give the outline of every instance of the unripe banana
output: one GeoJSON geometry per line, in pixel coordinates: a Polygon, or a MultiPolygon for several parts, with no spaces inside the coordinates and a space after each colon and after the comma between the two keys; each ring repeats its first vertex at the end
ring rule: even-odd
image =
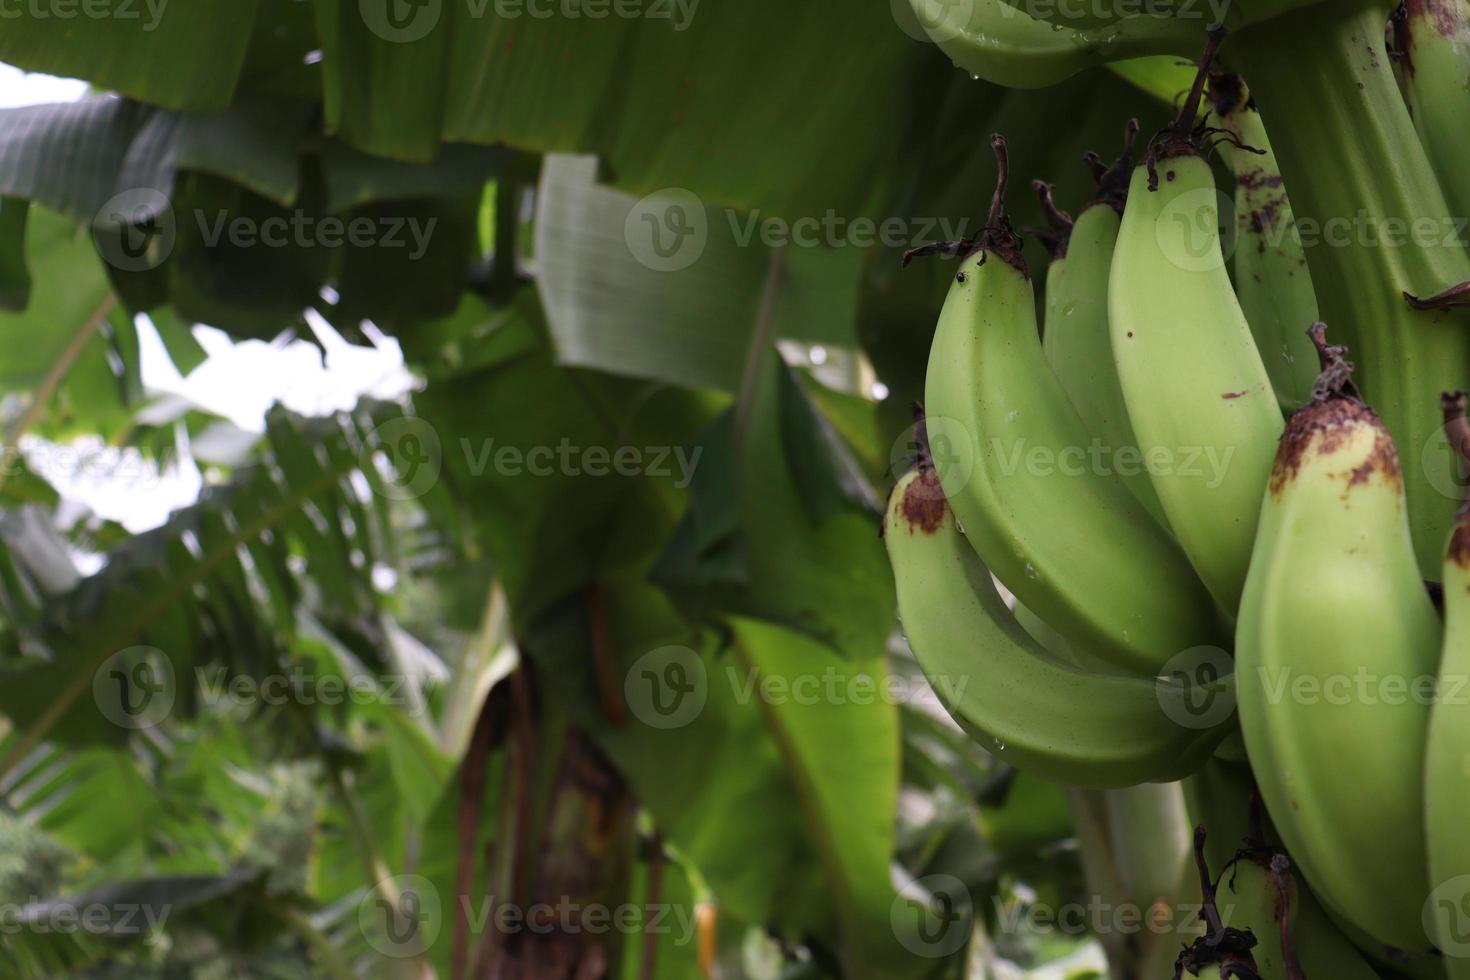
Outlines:
{"type": "MultiPolygon", "coordinates": [[[[1425,765],[1425,805],[1430,883],[1435,890],[1429,905],[1439,947],[1445,952],[1445,966],[1452,980],[1470,979],[1470,845],[1470,836],[1466,832],[1466,817],[1470,810],[1470,705],[1466,705],[1470,678],[1470,501],[1460,510],[1446,550],[1443,578],[1445,629],[1436,702],[1431,711],[1425,765]]],[[[1447,429],[1462,458],[1470,459],[1470,430],[1465,421],[1466,396],[1463,392],[1445,398],[1447,429]]]]}
{"type": "Polygon", "coordinates": [[[926,33],[957,65],[975,76],[1007,87],[1036,88],[1055,84],[1087,68],[1113,61],[1160,54],[1175,54],[1192,49],[1197,43],[1198,24],[1179,18],[1134,17],[1112,24],[1079,29],[1060,27],[1040,20],[1002,0],[970,0],[964,4],[947,0],[910,0],[911,7],[926,33]]]}
{"type": "Polygon", "coordinates": [[[1203,860],[1219,881],[1215,896],[1222,926],[1251,932],[1256,941],[1250,951],[1259,980],[1378,980],[1376,971],[1333,923],[1280,848],[1256,795],[1254,781],[1249,767],[1212,759],[1184,784],[1191,812],[1204,833],[1203,860]]]}
{"type": "Polygon", "coordinates": [[[1395,41],[1405,60],[1404,78],[1413,119],[1413,123],[1454,216],[1470,217],[1470,8],[1464,0],[1406,0],[1401,17],[1395,18],[1395,41]]]}
{"type": "Polygon", "coordinates": [[[1318,372],[1317,355],[1306,330],[1319,319],[1316,295],[1284,184],[1262,122],[1239,75],[1213,75],[1210,94],[1214,119],[1231,137],[1219,145],[1235,179],[1236,236],[1233,257],[1235,291],[1280,403],[1285,410],[1293,411],[1308,402],[1318,372]]]}
{"type": "Polygon", "coordinates": [[[1180,778],[1197,767],[1232,726],[1228,719],[1206,727],[1191,727],[1190,721],[1220,714],[1205,707],[1211,698],[1231,698],[1231,680],[1203,687],[1189,687],[1178,679],[1158,680],[1091,673],[1055,658],[1026,634],[996,591],[988,569],[962,535],[933,470],[927,464],[904,476],[891,494],[885,518],[884,537],[895,576],[901,623],[913,652],[951,715],[986,750],[1022,769],[1075,786],[1113,787],[1180,778]]]}
{"type": "MultiPolygon", "coordinates": [[[[1059,383],[1091,433],[1110,453],[1126,486],[1162,527],[1167,523],[1138,449],[1114,365],[1108,323],[1108,281],[1132,164],[1133,142],[1137,134],[1137,121],[1129,121],[1124,152],[1115,165],[1098,174],[1099,195],[1084,208],[1059,244],[1060,254],[1049,266],[1046,282],[1046,313],[1043,332],[1043,351],[1059,383]]],[[[1045,188],[1044,206],[1050,201],[1050,187],[1045,188]]]]}
{"type": "Polygon", "coordinates": [[[1224,611],[1234,615],[1247,570],[1260,502],[1283,421],[1268,375],[1232,287],[1220,247],[1215,179],[1191,135],[1211,51],[1173,130],[1154,142],[1148,160],[1135,170],[1112,266],[1108,294],[1112,348],[1131,423],[1171,530],[1224,611]]]}
{"type": "Polygon", "coordinates": [[[1429,945],[1420,913],[1428,892],[1423,797],[1424,748],[1434,668],[1440,645],[1440,623],[1419,574],[1408,525],[1399,460],[1388,429],[1358,398],[1340,348],[1327,348],[1320,324],[1315,330],[1325,365],[1313,403],[1295,414],[1283,436],[1265,499],[1237,629],[1236,668],[1240,686],[1242,733],[1261,792],[1290,855],[1326,905],[1382,943],[1413,953],[1429,945]]]}
{"type": "Polygon", "coordinates": [[[1006,168],[1004,139],[992,137],[1000,164],[1000,178],[985,232],[964,261],[943,307],[930,356],[925,388],[930,438],[934,440],[944,491],[970,542],[1015,597],[1073,643],[1110,663],[1151,675],[1181,651],[1213,642],[1220,634],[1210,599],[1177,547],[1110,470],[1110,460],[1088,459],[1092,439],[1046,362],[1038,335],[1033,289],[1003,209],[1006,168]]]}

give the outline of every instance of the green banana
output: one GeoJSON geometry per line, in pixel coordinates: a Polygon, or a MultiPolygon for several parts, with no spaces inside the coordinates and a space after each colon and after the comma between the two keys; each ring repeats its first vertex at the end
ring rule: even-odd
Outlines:
{"type": "Polygon", "coordinates": [[[1001,170],[987,225],[979,241],[960,245],[968,251],[943,307],[930,355],[925,388],[930,437],[938,451],[943,490],[972,544],[1016,598],[1081,649],[1121,667],[1152,675],[1179,652],[1217,640],[1220,634],[1209,596],[1168,534],[1153,521],[1121,481],[1088,456],[1092,439],[1045,360],[1038,335],[1033,289],[1003,208],[1007,169],[1004,139],[992,137],[1001,170]]]}
{"type": "Polygon", "coordinates": [[[1454,216],[1470,217],[1470,124],[1470,8],[1464,0],[1407,0],[1395,22],[1396,45],[1404,58],[1404,75],[1414,126],[1454,216]]]}
{"type": "Polygon", "coordinates": [[[1221,36],[1212,33],[1211,48],[1174,127],[1156,139],[1145,162],[1135,169],[1111,269],[1108,297],[1112,349],[1130,420],[1173,534],[1222,608],[1233,616],[1245,578],[1260,504],[1283,421],[1268,375],[1230,281],[1219,241],[1217,192],[1214,177],[1192,134],[1205,76],[1221,36]]]}
{"type": "MultiPolygon", "coordinates": [[[[1465,833],[1465,814],[1470,811],[1470,709],[1465,705],[1470,678],[1470,499],[1459,513],[1446,550],[1443,575],[1445,632],[1439,671],[1438,697],[1431,710],[1425,765],[1425,804],[1430,882],[1433,888],[1428,913],[1451,980],[1470,979],[1470,842],[1465,833]]],[[[1444,397],[1447,428],[1461,456],[1470,462],[1470,427],[1465,423],[1466,395],[1462,392],[1444,397]]]]}
{"type": "Polygon", "coordinates": [[[1292,411],[1307,403],[1318,372],[1316,352],[1305,330],[1319,319],[1317,299],[1283,181],[1263,124],[1238,75],[1219,74],[1211,78],[1210,99],[1215,122],[1231,137],[1219,145],[1235,179],[1236,238],[1233,256],[1235,290],[1282,408],[1292,411]]]}
{"type": "Polygon", "coordinates": [[[962,4],[946,0],[909,0],[913,11],[929,38],[960,67],[978,78],[1009,87],[1035,88],[1053,85],[1085,69],[1112,61],[1161,54],[1176,54],[1196,47],[1199,25],[1181,19],[1146,17],[1127,19],[1114,24],[1075,29],[1060,27],[1040,20],[1002,0],[968,0],[962,4]]]}
{"type": "Polygon", "coordinates": [[[1184,784],[1190,808],[1204,836],[1197,838],[1202,883],[1209,894],[1208,868],[1216,869],[1218,883],[1213,894],[1218,920],[1208,923],[1216,936],[1229,929],[1250,933],[1255,942],[1249,944],[1250,966],[1259,980],[1301,980],[1308,977],[1335,980],[1377,980],[1377,973],[1331,921],[1276,843],[1255,796],[1254,782],[1248,767],[1211,760],[1184,784]]]}
{"type": "Polygon", "coordinates": [[[1399,460],[1388,429],[1359,399],[1341,348],[1327,347],[1322,325],[1313,328],[1325,368],[1312,403],[1295,414],[1283,436],[1265,499],[1237,629],[1236,663],[1243,734],[1253,770],[1278,831],[1307,880],[1330,908],[1380,942],[1413,953],[1429,945],[1420,915],[1428,891],[1422,791],[1423,753],[1429,710],[1424,682],[1431,683],[1440,643],[1440,622],[1419,575],[1407,521],[1399,460]]]}
{"type": "Polygon", "coordinates": [[[896,582],[901,623],[912,650],[951,716],[984,748],[1021,769],[1071,785],[1105,788],[1181,778],[1198,766],[1230,728],[1231,720],[1213,721],[1221,705],[1210,699],[1230,699],[1234,682],[1227,678],[1208,686],[1190,687],[1178,679],[1159,680],[1090,673],[1054,657],[1026,634],[994,587],[989,571],[961,533],[931,465],[926,462],[900,479],[891,496],[885,516],[884,536],[896,582]]]}
{"type": "MultiPolygon", "coordinates": [[[[1113,362],[1108,322],[1107,286],[1132,164],[1132,148],[1138,130],[1137,121],[1129,121],[1122,157],[1098,175],[1099,194],[1083,210],[1059,243],[1058,254],[1049,267],[1045,287],[1046,310],[1043,333],[1043,351],[1057,379],[1093,436],[1108,450],[1124,483],[1161,526],[1166,524],[1161,504],[1142,463],[1113,362]]],[[[1055,213],[1049,186],[1040,183],[1044,208],[1055,213]]]]}
{"type": "Polygon", "coordinates": [[[1423,578],[1435,578],[1442,568],[1442,549],[1457,507],[1453,458],[1442,446],[1442,422],[1432,394],[1470,387],[1470,312],[1450,309],[1415,310],[1404,296],[1432,297],[1470,279],[1470,255],[1454,238],[1462,237],[1417,135],[1395,81],[1382,36],[1393,0],[1376,3],[1323,3],[1288,14],[1276,23],[1234,34],[1224,54],[1248,80],[1270,134],[1302,233],[1322,315],[1352,351],[1359,368],[1358,383],[1391,431],[1402,458],[1410,518],[1423,578]],[[1411,231],[1418,221],[1436,226],[1428,239],[1411,231]],[[1390,233],[1399,235],[1393,246],[1385,243],[1390,233]]]}

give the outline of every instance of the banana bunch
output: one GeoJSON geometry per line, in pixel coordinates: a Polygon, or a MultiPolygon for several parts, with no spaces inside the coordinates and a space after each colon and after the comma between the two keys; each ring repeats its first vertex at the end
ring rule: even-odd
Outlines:
{"type": "MultiPolygon", "coordinates": [[[[1213,70],[1225,32],[1216,28],[1176,118],[1135,154],[1136,123],[1111,167],[1091,157],[1098,194],[1071,216],[1038,181],[1051,259],[1040,299],[1004,206],[1008,169],[1004,141],[994,136],[999,180],[982,235],[929,250],[960,258],[931,347],[917,465],[891,496],[884,528],[908,641],[956,721],[996,754],[1076,787],[1119,787],[1184,778],[1195,821],[1205,936],[1182,953],[1175,975],[1276,978],[1470,977],[1470,502],[1455,513],[1470,467],[1466,395],[1440,393],[1470,385],[1470,254],[1462,242],[1372,236],[1470,214],[1470,9],[1465,0],[1407,0],[1389,25],[1389,1],[1240,0],[1224,19],[1247,29],[1232,42],[1229,73],[1213,70]],[[1324,314],[1364,366],[1361,374],[1327,338],[1324,314]],[[1234,185],[1222,194],[1209,155],[1218,148],[1234,185]],[[1319,222],[1315,245],[1298,235],[1298,214],[1319,222]],[[1340,241],[1329,223],[1356,218],[1360,227],[1340,241]]],[[[1101,59],[1182,48],[1183,0],[1157,0],[1144,16],[1059,18],[1027,0],[911,1],[932,14],[930,35],[967,69],[1010,84],[1044,84],[1101,59]]]]}
{"type": "Polygon", "coordinates": [[[925,390],[930,453],[946,503],[987,565],[1022,604],[1092,656],[1149,677],[1181,651],[1220,641],[1223,634],[1210,598],[1177,545],[1116,474],[1112,448],[1097,443],[1048,364],[1040,341],[1033,285],[1003,207],[1008,167],[1003,138],[994,137],[999,180],[984,233],[967,250],[942,310],[930,354],[925,390]]]}
{"type": "MultiPolygon", "coordinates": [[[[1004,205],[1010,168],[1003,137],[992,137],[998,180],[984,229],[976,239],[919,249],[959,257],[931,346],[916,464],[891,494],[883,527],[907,640],[953,718],[983,746],[1017,766],[1074,786],[1111,788],[1188,778],[1195,818],[1207,827],[1197,853],[1207,909],[1205,937],[1184,952],[1178,970],[1288,980],[1404,974],[1470,980],[1470,706],[1470,581],[1470,503],[1460,512],[1442,559],[1444,621],[1421,575],[1426,534],[1443,525],[1413,523],[1398,445],[1356,385],[1345,347],[1330,346],[1266,128],[1241,78],[1211,71],[1224,32],[1215,31],[1177,118],[1135,154],[1136,122],[1112,166],[1090,157],[1098,193],[1072,216],[1056,205],[1050,185],[1037,181],[1051,257],[1041,298],[1004,205]],[[1233,200],[1220,193],[1207,154],[1219,144],[1235,182],[1233,200]],[[1221,200],[1235,208],[1233,265],[1221,229],[1221,200]]],[[[1446,432],[1470,471],[1470,428],[1463,396],[1445,398],[1446,432]]]]}

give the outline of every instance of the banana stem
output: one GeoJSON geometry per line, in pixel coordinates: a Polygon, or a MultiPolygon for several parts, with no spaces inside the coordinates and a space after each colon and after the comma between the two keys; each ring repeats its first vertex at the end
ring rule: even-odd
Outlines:
{"type": "Polygon", "coordinates": [[[1190,90],[1181,107],[1173,127],[1173,138],[1180,141],[1187,141],[1193,132],[1197,122],[1207,79],[1226,35],[1226,30],[1222,24],[1216,24],[1209,29],[1207,43],[1190,90]]]}
{"type": "Polygon", "coordinates": [[[1455,507],[1445,488],[1454,487],[1453,458],[1441,449],[1442,425],[1436,400],[1439,392],[1470,386],[1470,316],[1455,310],[1415,311],[1404,295],[1432,296],[1470,278],[1470,259],[1461,243],[1462,223],[1453,219],[1400,94],[1384,42],[1389,3],[1366,4],[1323,3],[1289,13],[1267,25],[1238,32],[1224,53],[1245,76],[1266,123],[1290,197],[1324,319],[1352,350],[1363,392],[1391,429],[1401,457],[1419,558],[1426,577],[1438,577],[1441,550],[1455,507]]]}

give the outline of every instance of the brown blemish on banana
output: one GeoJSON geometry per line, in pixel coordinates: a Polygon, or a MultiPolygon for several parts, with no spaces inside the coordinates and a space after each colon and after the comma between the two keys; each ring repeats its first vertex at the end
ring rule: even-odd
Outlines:
{"type": "Polygon", "coordinates": [[[1455,6],[1456,0],[1406,0],[1404,6],[1405,22],[1418,18],[1432,23],[1437,33],[1444,37],[1451,38],[1456,37],[1461,27],[1458,11],[1455,6]]]}
{"type": "Polygon", "coordinates": [[[931,467],[921,467],[918,477],[906,487],[898,508],[901,518],[907,524],[910,535],[917,530],[925,534],[932,534],[942,526],[948,507],[937,475],[931,467]]]}
{"type": "Polygon", "coordinates": [[[1341,450],[1363,426],[1372,428],[1375,441],[1369,454],[1349,475],[1348,488],[1368,482],[1375,473],[1381,474],[1385,484],[1402,492],[1402,474],[1400,462],[1391,435],[1375,412],[1364,403],[1352,379],[1354,365],[1345,359],[1346,347],[1326,344],[1326,324],[1316,323],[1308,331],[1317,349],[1322,371],[1314,386],[1313,401],[1292,415],[1283,434],[1268,487],[1274,498],[1295,478],[1308,454],[1326,456],[1341,450]]]}
{"type": "Polygon", "coordinates": [[[1463,568],[1470,568],[1470,521],[1462,520],[1457,523],[1451,537],[1447,554],[1448,559],[1463,568]]]}
{"type": "Polygon", "coordinates": [[[1373,448],[1367,457],[1350,472],[1348,487],[1360,485],[1369,481],[1375,473],[1380,474],[1387,485],[1402,488],[1402,472],[1396,448],[1386,427],[1370,408],[1347,397],[1335,396],[1324,402],[1311,404],[1294,413],[1288,423],[1278,451],[1269,484],[1271,495],[1278,496],[1295,477],[1308,455],[1327,456],[1342,450],[1363,427],[1372,427],[1374,435],[1373,448]]]}

